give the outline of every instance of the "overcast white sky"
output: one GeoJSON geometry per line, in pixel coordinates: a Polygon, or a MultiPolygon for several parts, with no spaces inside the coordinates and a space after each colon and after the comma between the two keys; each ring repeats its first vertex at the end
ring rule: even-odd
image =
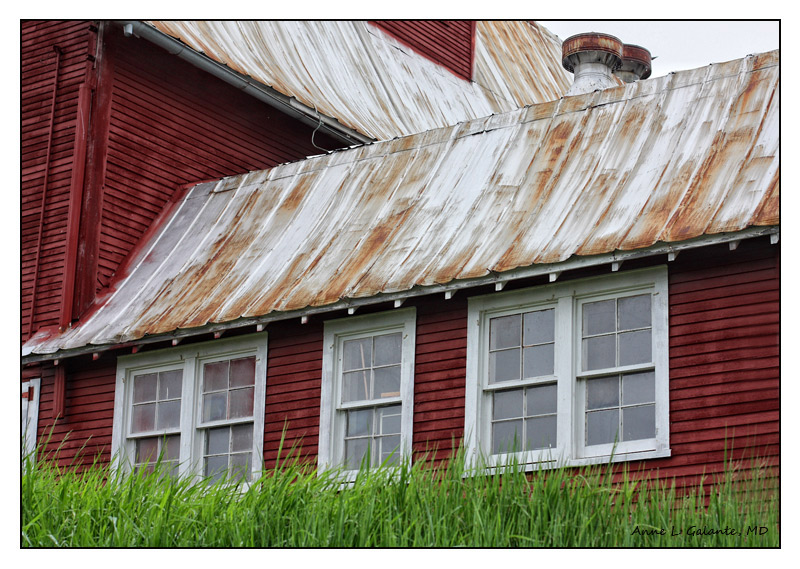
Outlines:
{"type": "Polygon", "coordinates": [[[694,68],[741,58],[749,54],[769,51],[779,48],[779,24],[778,20],[760,21],[623,20],[536,20],[563,40],[576,33],[599,32],[614,35],[624,43],[639,45],[649,50],[655,59],[652,63],[652,77],[658,77],[674,71],[694,68]]]}

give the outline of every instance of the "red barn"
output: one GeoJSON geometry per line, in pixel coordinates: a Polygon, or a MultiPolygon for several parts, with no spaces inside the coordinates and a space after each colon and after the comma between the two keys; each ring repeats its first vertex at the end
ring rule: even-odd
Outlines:
{"type": "Polygon", "coordinates": [[[446,457],[454,440],[496,464],[514,456],[533,467],[620,461],[654,475],[686,480],[724,470],[724,458],[757,456],[778,465],[779,128],[779,52],[649,79],[649,55],[597,33],[564,44],[537,24],[522,22],[31,22],[23,24],[23,418],[66,462],[118,459],[120,468],[144,467],[160,451],[180,474],[250,476],[274,464],[282,436],[323,465],[373,464],[434,449],[446,457]],[[609,66],[604,84],[587,87],[579,63],[597,56],[609,66]]]}

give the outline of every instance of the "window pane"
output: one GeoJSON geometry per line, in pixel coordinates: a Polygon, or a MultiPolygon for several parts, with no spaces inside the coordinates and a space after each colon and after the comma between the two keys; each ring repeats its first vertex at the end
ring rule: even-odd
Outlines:
{"type": "Polygon", "coordinates": [[[372,398],[396,397],[400,397],[400,378],[401,368],[398,364],[390,367],[374,369],[375,391],[372,398]]]}
{"type": "Polygon", "coordinates": [[[582,340],[582,367],[583,371],[598,369],[610,368],[616,366],[616,339],[613,334],[608,336],[599,336],[582,340]]]}
{"type": "Polygon", "coordinates": [[[394,405],[389,407],[379,408],[376,411],[378,417],[380,429],[377,434],[399,434],[401,430],[401,411],[402,407],[399,405],[394,405]]]}
{"type": "Polygon", "coordinates": [[[374,337],[374,365],[378,366],[396,364],[400,364],[401,358],[402,334],[398,332],[393,334],[378,336],[374,337]]]}
{"type": "Polygon", "coordinates": [[[213,456],[205,458],[205,469],[204,474],[211,477],[212,482],[216,481],[222,478],[227,474],[228,462],[228,458],[227,454],[222,456],[213,456]]]}
{"type": "Polygon", "coordinates": [[[639,331],[620,333],[619,336],[620,365],[629,365],[641,363],[647,363],[652,360],[651,351],[651,329],[639,331]]]}
{"type": "Polygon", "coordinates": [[[242,453],[240,454],[233,454],[230,459],[231,467],[231,478],[235,480],[247,480],[250,478],[251,464],[251,457],[252,453],[242,453]]]}
{"type": "Polygon", "coordinates": [[[623,408],[623,440],[627,441],[632,440],[655,438],[655,405],[645,405],[635,407],[623,408]]]}
{"type": "Polygon", "coordinates": [[[230,437],[230,427],[225,427],[220,428],[207,429],[206,434],[206,455],[221,454],[226,454],[230,452],[229,435],[230,437]]]}
{"type": "Polygon", "coordinates": [[[364,436],[372,435],[372,421],[373,409],[366,409],[364,410],[352,410],[347,412],[347,418],[346,437],[364,436]]]}
{"type": "Polygon", "coordinates": [[[524,314],[524,330],[523,339],[524,345],[540,344],[554,341],[554,309],[548,309],[524,314]]]}
{"type": "Polygon", "coordinates": [[[171,370],[173,371],[161,372],[159,375],[159,399],[176,399],[181,397],[182,383],[182,370],[171,370]]]}
{"type": "Polygon", "coordinates": [[[180,423],[180,414],[181,400],[175,400],[166,402],[158,403],[157,423],[156,428],[160,429],[175,428],[179,427],[180,423]]]}
{"type": "Polygon", "coordinates": [[[132,432],[136,433],[150,431],[155,429],[155,418],[156,404],[145,404],[143,405],[137,405],[133,407],[133,419],[132,432]]]}
{"type": "Polygon", "coordinates": [[[252,450],[253,442],[253,424],[250,423],[231,427],[231,435],[232,439],[231,444],[231,452],[239,452],[252,450]]]}
{"type": "Polygon", "coordinates": [[[371,366],[372,357],[371,352],[372,338],[364,338],[364,339],[344,341],[343,367],[343,371],[348,371],[358,369],[365,369],[371,366]]]}
{"type": "Polygon", "coordinates": [[[514,347],[520,346],[520,339],[521,315],[512,315],[504,317],[494,318],[490,320],[490,349],[496,349],[514,347]]]}
{"type": "Polygon", "coordinates": [[[583,336],[608,333],[616,331],[615,313],[615,299],[603,301],[587,303],[583,304],[583,336]]]}
{"type": "Polygon", "coordinates": [[[255,385],[255,356],[250,357],[232,360],[230,362],[230,387],[241,387],[255,385]]]}
{"type": "Polygon", "coordinates": [[[180,456],[180,435],[172,435],[165,438],[165,445],[164,460],[178,460],[180,456]]]}
{"type": "Polygon", "coordinates": [[[229,418],[239,418],[252,417],[254,408],[254,388],[250,387],[247,388],[231,390],[229,394],[230,398],[230,409],[229,418]]]}
{"type": "Polygon", "coordinates": [[[586,444],[591,445],[613,443],[618,440],[617,435],[619,427],[619,412],[617,408],[612,410],[598,411],[588,412],[586,418],[587,423],[586,426],[586,444]]]}
{"type": "Polygon", "coordinates": [[[513,452],[517,452],[521,450],[523,445],[522,430],[523,423],[521,419],[514,421],[509,421],[493,423],[492,428],[492,453],[495,454],[513,452]]]}
{"type": "Polygon", "coordinates": [[[145,374],[143,375],[138,375],[134,377],[134,390],[133,403],[156,401],[157,383],[157,374],[145,374]]]}
{"type": "Polygon", "coordinates": [[[344,373],[343,376],[342,399],[343,402],[357,401],[369,399],[369,379],[370,371],[359,371],[344,373]]]}
{"type": "Polygon", "coordinates": [[[497,420],[515,418],[521,418],[523,414],[523,389],[516,389],[507,391],[497,392],[493,394],[494,401],[493,412],[493,419],[497,420]]]}
{"type": "Polygon", "coordinates": [[[548,416],[544,417],[539,417],[526,420],[526,449],[533,450],[547,448],[555,448],[557,444],[556,439],[556,428],[557,423],[556,416],[548,416]]]}
{"type": "Polygon", "coordinates": [[[223,420],[227,418],[227,392],[223,392],[221,393],[207,394],[203,396],[203,421],[206,422],[210,421],[223,420]]]}
{"type": "Polygon", "coordinates": [[[380,452],[379,459],[381,463],[387,462],[387,464],[393,464],[399,462],[400,456],[399,448],[400,444],[400,435],[392,435],[394,436],[380,437],[375,444],[380,444],[380,452]]]}
{"type": "Polygon", "coordinates": [[[596,409],[619,406],[619,376],[611,376],[591,379],[587,381],[586,389],[587,393],[587,409],[596,409]]]}
{"type": "Polygon", "coordinates": [[[651,294],[620,298],[618,303],[619,317],[619,330],[626,330],[649,327],[651,326],[651,294]]]}
{"type": "Polygon", "coordinates": [[[524,371],[523,378],[529,378],[554,374],[554,344],[547,344],[536,346],[523,348],[524,364],[524,371]]]}
{"type": "Polygon", "coordinates": [[[520,379],[520,349],[512,349],[495,352],[491,352],[489,356],[489,382],[494,383],[520,379]]]}
{"type": "Polygon", "coordinates": [[[527,416],[556,413],[557,411],[557,384],[549,384],[544,386],[527,388],[527,416]]]}
{"type": "Polygon", "coordinates": [[[349,469],[359,469],[369,446],[370,439],[365,438],[345,441],[345,467],[349,469]]]}
{"type": "Polygon", "coordinates": [[[223,390],[228,388],[228,375],[229,361],[223,361],[221,362],[208,363],[204,365],[204,392],[223,390]]]}
{"type": "Polygon", "coordinates": [[[628,405],[655,402],[655,376],[653,371],[641,373],[623,375],[623,404],[628,405]]]}
{"type": "Polygon", "coordinates": [[[148,438],[138,439],[136,442],[136,456],[135,461],[137,464],[141,464],[149,462],[154,462],[158,459],[159,453],[159,437],[150,437],[148,438]]]}

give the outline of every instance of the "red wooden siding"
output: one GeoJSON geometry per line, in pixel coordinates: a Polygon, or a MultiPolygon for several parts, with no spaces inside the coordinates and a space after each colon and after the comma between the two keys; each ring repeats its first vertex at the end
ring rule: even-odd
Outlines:
{"type": "Polygon", "coordinates": [[[21,327],[23,340],[28,337],[28,330],[58,323],[64,270],[68,208],[79,87],[85,76],[89,46],[93,38],[87,22],[23,22],[21,26],[21,246],[21,327]],[[55,87],[55,107],[51,138],[50,123],[57,58],[58,62],[58,81],[55,87]],[[35,287],[35,308],[31,305],[35,287]],[[41,243],[37,260],[40,227],[41,243]],[[60,48],[61,54],[57,56],[54,46],[60,48]],[[42,199],[45,203],[42,217],[42,199]],[[46,198],[44,193],[46,172],[46,198]]]}
{"type": "Polygon", "coordinates": [[[412,48],[418,53],[449,70],[459,77],[468,81],[472,80],[472,67],[473,61],[475,25],[474,21],[462,20],[394,20],[390,21],[374,21],[370,22],[412,48]]]}

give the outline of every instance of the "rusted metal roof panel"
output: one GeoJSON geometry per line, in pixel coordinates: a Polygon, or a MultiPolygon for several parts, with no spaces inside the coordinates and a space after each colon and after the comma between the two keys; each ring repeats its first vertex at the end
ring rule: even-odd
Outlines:
{"type": "Polygon", "coordinates": [[[385,139],[407,135],[558,98],[568,89],[572,77],[560,66],[560,43],[557,37],[538,25],[528,22],[480,22],[476,24],[474,82],[463,80],[409,48],[377,27],[361,21],[154,21],[148,23],[164,34],[184,42],[189,47],[230,68],[297,100],[324,115],[335,118],[345,125],[375,139],[385,139]]]}
{"type": "Polygon", "coordinates": [[[61,335],[43,331],[26,344],[23,353],[49,353],[81,347],[134,341],[148,336],[279,313],[307,310],[340,302],[470,279],[545,264],[552,266],[580,258],[680,242],[701,236],[779,225],[779,91],[778,52],[672,75],[461,123],[453,126],[308,159],[194,187],[146,248],[128,265],[127,274],[85,320],[61,335]]]}

